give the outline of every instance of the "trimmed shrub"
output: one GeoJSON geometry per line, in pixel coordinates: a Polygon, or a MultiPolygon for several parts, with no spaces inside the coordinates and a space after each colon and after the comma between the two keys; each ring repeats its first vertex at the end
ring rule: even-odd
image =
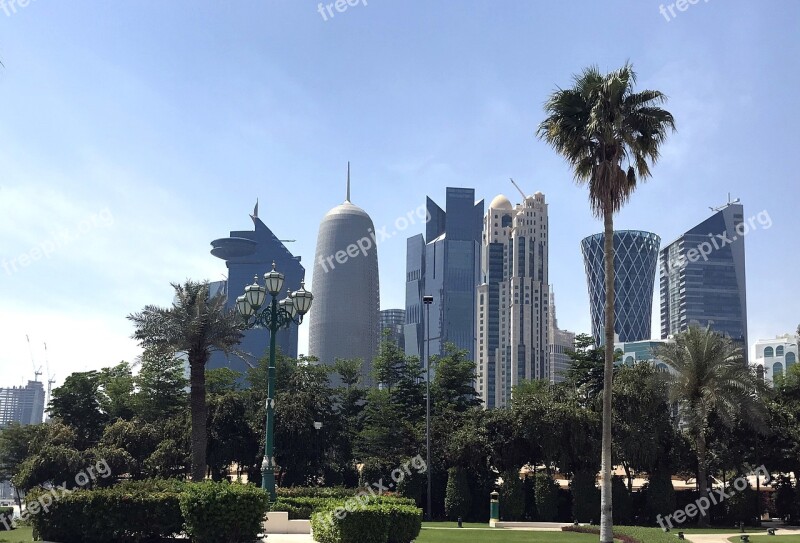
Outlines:
{"type": "Polygon", "coordinates": [[[525,504],[524,487],[517,471],[515,469],[502,473],[503,482],[500,486],[499,490],[500,498],[500,514],[501,520],[508,521],[518,521],[523,520],[525,504]]]}
{"type": "Polygon", "coordinates": [[[355,495],[360,490],[357,488],[350,488],[338,486],[336,487],[295,487],[277,488],[277,495],[279,501],[285,498],[347,498],[355,495]]]}
{"type": "Polygon", "coordinates": [[[725,506],[726,513],[725,518],[725,522],[736,526],[739,522],[743,522],[748,525],[754,525],[758,515],[758,497],[755,490],[748,484],[741,492],[729,486],[726,490],[732,496],[723,502],[725,506]]]}
{"type": "Polygon", "coordinates": [[[178,481],[162,480],[147,480],[122,483],[114,487],[90,490],[77,490],[69,494],[59,495],[59,499],[53,501],[51,492],[43,489],[37,489],[28,493],[25,500],[29,504],[39,499],[41,503],[52,502],[38,513],[30,517],[35,531],[43,540],[56,541],[63,543],[106,543],[110,541],[137,541],[153,540],[178,534],[182,531],[183,523],[179,501],[180,494],[185,484],[178,481]]]}
{"type": "Polygon", "coordinates": [[[184,518],[186,532],[191,538],[193,543],[239,543],[257,540],[257,534],[263,531],[263,521],[269,506],[269,496],[265,491],[255,486],[225,482],[219,483],[206,481],[187,485],[180,497],[180,508],[184,518]]]}
{"type": "Polygon", "coordinates": [[[659,471],[651,473],[646,487],[643,491],[645,495],[645,510],[648,520],[651,525],[655,524],[658,515],[665,516],[672,513],[676,510],[676,498],[671,476],[668,471],[659,471]]]}
{"type": "Polygon", "coordinates": [[[375,504],[351,511],[334,508],[330,508],[315,512],[312,516],[311,522],[315,540],[321,543],[411,543],[418,535],[421,529],[422,511],[414,506],[394,504],[375,504]]]}
{"type": "Polygon", "coordinates": [[[797,505],[798,505],[796,492],[789,477],[783,475],[779,477],[775,495],[775,506],[777,517],[791,522],[797,518],[797,505]]]}
{"type": "Polygon", "coordinates": [[[471,498],[468,480],[463,469],[455,467],[448,469],[448,479],[445,500],[445,514],[449,520],[456,520],[459,518],[466,518],[470,511],[471,507],[471,498]]]}
{"type": "Polygon", "coordinates": [[[549,522],[556,521],[558,514],[559,488],[558,484],[549,476],[545,473],[536,473],[534,480],[535,506],[535,520],[549,522]]]}
{"type": "Polygon", "coordinates": [[[581,522],[599,522],[600,518],[600,490],[596,485],[596,476],[595,472],[579,471],[574,474],[570,487],[572,494],[572,508],[573,518],[581,522]]]}
{"type": "Polygon", "coordinates": [[[619,525],[627,525],[631,524],[632,518],[632,499],[625,482],[622,477],[616,475],[612,477],[612,494],[613,516],[613,523],[619,525]]]}
{"type": "Polygon", "coordinates": [[[312,514],[317,511],[345,506],[350,502],[355,504],[357,502],[350,500],[357,500],[365,505],[374,504],[405,505],[416,505],[413,499],[390,495],[372,495],[362,491],[360,495],[351,495],[346,498],[304,497],[279,497],[277,501],[270,506],[270,511],[288,511],[290,520],[301,519],[306,520],[311,518],[312,514]]]}
{"type": "Polygon", "coordinates": [[[13,529],[12,523],[13,513],[13,507],[0,507],[0,531],[4,531],[13,529]]]}

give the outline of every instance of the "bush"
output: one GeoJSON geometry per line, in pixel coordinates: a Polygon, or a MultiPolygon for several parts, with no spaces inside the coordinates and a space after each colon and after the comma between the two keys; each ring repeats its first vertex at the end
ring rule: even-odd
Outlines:
{"type": "Polygon", "coordinates": [[[525,503],[524,490],[523,483],[519,477],[518,472],[513,470],[502,473],[503,482],[500,486],[499,492],[500,496],[500,514],[501,520],[508,521],[518,521],[523,519],[525,503]]]}
{"type": "Polygon", "coordinates": [[[553,479],[545,473],[537,473],[534,479],[534,484],[536,520],[540,521],[551,522],[556,520],[558,515],[559,486],[553,479]]]}
{"type": "Polygon", "coordinates": [[[0,507],[0,531],[4,531],[13,529],[12,523],[13,515],[13,507],[0,507]]]}
{"type": "Polygon", "coordinates": [[[626,525],[631,524],[632,518],[632,499],[627,487],[622,477],[616,475],[612,477],[612,494],[613,516],[613,524],[626,525]]]}
{"type": "Polygon", "coordinates": [[[224,482],[220,483],[205,481],[187,485],[180,497],[180,509],[184,519],[186,532],[191,538],[193,543],[235,543],[250,542],[257,539],[257,534],[263,531],[263,521],[269,506],[269,496],[265,491],[255,486],[224,482]]]}
{"type": "Polygon", "coordinates": [[[471,507],[471,498],[468,480],[462,468],[453,467],[448,470],[448,480],[446,489],[445,504],[445,514],[449,520],[456,520],[459,518],[466,518],[470,511],[471,507]]]}
{"type": "Polygon", "coordinates": [[[725,490],[732,496],[724,501],[726,513],[725,518],[726,523],[734,525],[738,525],[739,522],[743,522],[748,525],[754,525],[758,515],[758,497],[755,490],[749,484],[741,491],[729,487],[725,490]]]}
{"type": "Polygon", "coordinates": [[[784,476],[780,476],[778,482],[775,494],[775,504],[776,512],[779,518],[791,521],[797,519],[797,499],[796,492],[789,477],[784,476]]]}
{"type": "Polygon", "coordinates": [[[417,538],[421,529],[422,511],[414,506],[394,504],[373,504],[347,512],[342,509],[329,508],[313,513],[311,522],[315,540],[321,543],[409,543],[417,538]]]}
{"type": "MultiPolygon", "coordinates": [[[[43,540],[56,541],[63,543],[106,543],[110,541],[130,541],[135,542],[172,536],[181,532],[183,527],[179,498],[185,484],[174,480],[148,480],[122,483],[114,487],[90,490],[77,490],[69,494],[62,495],[45,509],[30,517],[35,531],[43,540]]],[[[26,502],[30,503],[41,498],[42,502],[49,501],[52,497],[50,491],[39,489],[27,493],[26,502]]]]}
{"type": "Polygon", "coordinates": [[[570,484],[570,488],[572,492],[573,508],[572,507],[573,518],[581,522],[599,522],[600,518],[600,491],[596,484],[596,475],[594,472],[580,471],[575,473],[570,484]]]}
{"type": "Polygon", "coordinates": [[[354,496],[360,490],[357,488],[348,488],[340,487],[297,487],[277,488],[277,495],[279,501],[285,498],[346,498],[354,496]]]}
{"type": "Polygon", "coordinates": [[[359,499],[362,503],[369,504],[380,504],[415,505],[414,499],[400,497],[391,495],[378,495],[364,494],[363,490],[361,495],[369,497],[358,498],[356,494],[352,494],[346,498],[322,497],[279,497],[277,501],[270,506],[270,511],[283,511],[288,512],[290,520],[302,519],[304,520],[311,519],[313,513],[325,509],[330,509],[339,506],[344,506],[351,500],[359,499]]]}
{"type": "Polygon", "coordinates": [[[649,523],[654,525],[658,515],[665,516],[672,513],[676,510],[676,496],[669,471],[657,471],[651,474],[644,490],[645,498],[645,510],[649,523]]]}

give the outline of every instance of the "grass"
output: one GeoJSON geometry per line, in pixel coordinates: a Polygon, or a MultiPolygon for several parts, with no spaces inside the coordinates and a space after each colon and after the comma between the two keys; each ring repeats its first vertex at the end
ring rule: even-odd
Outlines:
{"type": "MultiPolygon", "coordinates": [[[[673,534],[679,531],[682,531],[686,534],[708,534],[731,533],[740,533],[740,529],[737,525],[732,527],[695,528],[682,528],[676,527],[672,529],[673,534]]],[[[767,528],[761,527],[745,527],[745,533],[750,534],[761,532],[766,532],[767,528]]]]}
{"type": "Polygon", "coordinates": [[[20,527],[11,531],[0,531],[0,543],[30,543],[33,541],[32,534],[32,527],[20,527]]]}
{"type": "Polygon", "coordinates": [[[596,543],[597,536],[589,534],[579,534],[560,532],[540,532],[509,530],[486,528],[486,524],[482,524],[483,528],[477,529],[438,529],[424,526],[415,543],[462,543],[466,541],[478,541],[485,543],[596,543]]]}

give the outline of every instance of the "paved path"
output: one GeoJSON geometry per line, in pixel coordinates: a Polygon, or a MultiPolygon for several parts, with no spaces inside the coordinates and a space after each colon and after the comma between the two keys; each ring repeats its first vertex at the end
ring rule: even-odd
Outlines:
{"type": "Polygon", "coordinates": [[[268,534],[265,541],[268,543],[313,543],[312,535],[306,534],[268,534]]]}
{"type": "MultiPolygon", "coordinates": [[[[736,532],[732,532],[725,534],[697,534],[687,535],[687,540],[693,543],[731,543],[727,540],[732,537],[736,537],[735,542],[742,533],[736,532]]],[[[796,527],[777,527],[776,536],[787,535],[796,535],[800,534],[800,528],[796,527]]],[[[766,532],[761,532],[757,533],[750,533],[751,536],[756,535],[767,535],[766,532]]],[[[779,542],[781,540],[775,540],[779,542]]]]}

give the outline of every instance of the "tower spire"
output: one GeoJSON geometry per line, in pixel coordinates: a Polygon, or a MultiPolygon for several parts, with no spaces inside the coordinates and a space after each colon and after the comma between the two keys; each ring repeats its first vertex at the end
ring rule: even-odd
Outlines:
{"type": "Polygon", "coordinates": [[[346,192],[346,202],[350,202],[350,163],[348,160],[347,167],[347,173],[346,192]]]}

